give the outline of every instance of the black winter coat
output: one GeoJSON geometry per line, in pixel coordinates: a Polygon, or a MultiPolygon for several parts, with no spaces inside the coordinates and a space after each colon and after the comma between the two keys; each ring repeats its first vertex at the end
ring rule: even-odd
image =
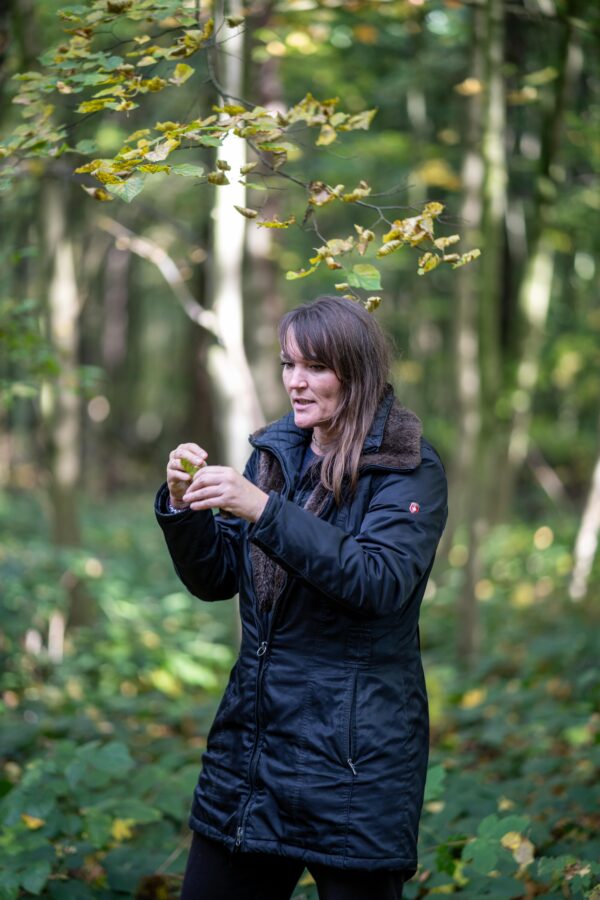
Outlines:
{"type": "Polygon", "coordinates": [[[235,850],[274,853],[342,868],[417,870],[416,842],[428,759],[428,710],[418,637],[419,608],[447,515],[447,489],[443,466],[431,445],[421,438],[420,420],[395,400],[389,388],[364,445],[357,491],[338,507],[318,481],[318,466],[296,481],[310,432],[296,427],[291,413],[250,437],[254,449],[244,475],[271,495],[256,523],[208,512],[167,513],[168,490],[164,484],[156,498],[156,514],[180,579],[193,594],[207,601],[227,599],[239,592],[242,633],[241,649],[208,737],[190,819],[191,828],[235,850]]]}

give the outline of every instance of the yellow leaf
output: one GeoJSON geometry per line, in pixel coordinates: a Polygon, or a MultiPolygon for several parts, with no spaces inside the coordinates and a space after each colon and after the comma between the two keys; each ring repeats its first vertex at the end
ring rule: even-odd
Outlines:
{"type": "Polygon", "coordinates": [[[312,265],[308,270],[302,269],[296,272],[294,271],[288,271],[286,274],[286,280],[294,280],[306,277],[313,273],[318,267],[318,265],[312,265]]]}
{"type": "Polygon", "coordinates": [[[25,813],[21,813],[21,819],[29,830],[36,830],[44,826],[45,822],[46,821],[42,819],[25,813]]]}
{"type": "Polygon", "coordinates": [[[442,258],[436,254],[428,252],[418,259],[418,266],[419,264],[418,273],[419,275],[423,275],[437,267],[442,262],[442,258]]]}
{"type": "Polygon", "coordinates": [[[368,196],[371,192],[371,187],[365,181],[361,180],[356,188],[352,191],[342,196],[342,200],[345,202],[354,202],[368,196]]]}
{"type": "Polygon", "coordinates": [[[207,174],[207,181],[212,184],[219,185],[226,185],[230,183],[229,180],[223,171],[215,171],[207,174]]]}
{"type": "Polygon", "coordinates": [[[274,228],[278,229],[287,228],[296,221],[295,216],[292,216],[286,220],[282,222],[275,218],[271,220],[265,220],[255,223],[259,226],[270,228],[274,228]]]}
{"type": "Polygon", "coordinates": [[[445,248],[454,244],[460,240],[460,235],[457,234],[449,236],[437,238],[434,242],[434,246],[439,249],[444,250],[445,248]]]}
{"type": "Polygon", "coordinates": [[[154,669],[149,674],[149,678],[152,685],[158,690],[168,696],[176,697],[181,695],[182,689],[180,682],[168,671],[164,669],[154,669]]]}
{"type": "Polygon", "coordinates": [[[160,162],[167,158],[173,150],[179,147],[181,141],[168,138],[168,139],[159,143],[153,151],[147,153],[145,158],[151,162],[160,162]]]}
{"type": "Polygon", "coordinates": [[[88,187],[84,185],[81,185],[84,191],[89,194],[92,198],[102,202],[109,202],[114,200],[113,196],[109,193],[103,188],[95,187],[88,187]]]}
{"type": "Polygon", "coordinates": [[[369,296],[365,302],[365,307],[368,312],[371,312],[378,308],[381,302],[381,296],[369,296]]]}
{"type": "Polygon", "coordinates": [[[330,125],[326,123],[322,125],[319,135],[315,143],[318,146],[328,146],[336,140],[337,136],[336,130],[330,125]]]}
{"type": "Polygon", "coordinates": [[[334,286],[336,290],[344,291],[348,289],[350,287],[349,283],[345,282],[339,282],[341,283],[336,283],[334,286]]]}
{"type": "Polygon", "coordinates": [[[250,208],[246,208],[235,205],[234,204],[234,208],[242,215],[247,218],[251,219],[255,218],[258,214],[256,210],[250,208]]]}
{"type": "Polygon", "coordinates": [[[227,161],[223,160],[217,160],[216,165],[219,170],[224,171],[228,171],[232,170],[230,165],[227,161]]]}
{"type": "Polygon", "coordinates": [[[391,254],[400,247],[401,247],[403,242],[400,240],[394,239],[396,240],[390,240],[377,250],[376,257],[384,257],[391,254]]]}
{"type": "Polygon", "coordinates": [[[460,704],[461,708],[466,709],[471,709],[481,705],[485,700],[487,696],[487,691],[483,688],[474,688],[469,690],[464,694],[460,704]]]}
{"type": "Polygon", "coordinates": [[[182,63],[178,63],[176,66],[170,79],[171,83],[178,85],[178,86],[186,82],[194,73],[194,68],[188,64],[182,63]]]}
{"type": "Polygon", "coordinates": [[[423,215],[428,216],[437,217],[442,213],[444,209],[444,205],[435,201],[433,201],[426,204],[423,209],[423,215]]]}
{"type": "Polygon", "coordinates": [[[257,162],[252,162],[241,166],[240,171],[242,175],[248,174],[250,172],[257,166],[257,162]]]}
{"type": "Polygon", "coordinates": [[[133,829],[132,827],[136,821],[133,819],[123,819],[117,818],[112,822],[111,831],[112,837],[117,841],[121,842],[130,839],[133,834],[133,829]]]}
{"type": "Polygon", "coordinates": [[[227,16],[226,21],[229,27],[233,28],[243,23],[245,20],[244,16],[227,16]]]}
{"type": "Polygon", "coordinates": [[[452,266],[453,269],[457,268],[469,263],[473,260],[478,258],[481,254],[480,249],[476,248],[461,255],[459,259],[452,266]]]}
{"type": "Polygon", "coordinates": [[[501,837],[501,845],[507,849],[513,850],[517,849],[520,845],[522,840],[522,835],[518,832],[512,831],[508,832],[501,837]]]}

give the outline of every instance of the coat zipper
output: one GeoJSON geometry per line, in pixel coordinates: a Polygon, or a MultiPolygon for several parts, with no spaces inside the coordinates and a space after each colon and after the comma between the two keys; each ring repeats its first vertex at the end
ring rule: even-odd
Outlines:
{"type": "Polygon", "coordinates": [[[353,757],[355,749],[354,744],[355,718],[357,685],[358,675],[358,668],[355,668],[353,678],[348,721],[348,740],[347,744],[348,750],[348,757],[346,762],[355,778],[358,774],[353,757]]]}
{"type": "MultiPolygon", "coordinates": [[[[254,792],[257,761],[257,754],[260,738],[260,705],[267,650],[270,644],[271,637],[278,613],[285,596],[289,583],[289,578],[284,585],[278,597],[275,599],[273,609],[266,636],[263,631],[263,623],[260,617],[255,613],[255,621],[259,638],[259,644],[256,651],[259,666],[257,674],[256,686],[255,717],[255,735],[248,770],[249,793],[240,811],[239,822],[236,832],[234,850],[240,850],[243,841],[245,824],[249,813],[249,807],[254,792]]],[[[266,449],[274,455],[280,465],[285,481],[285,495],[287,500],[291,493],[291,484],[281,457],[278,452],[268,447],[262,448],[258,445],[254,445],[258,449],[266,449]]]]}
{"type": "Polygon", "coordinates": [[[239,850],[242,843],[246,821],[249,813],[249,808],[255,786],[255,778],[258,759],[257,752],[260,739],[260,708],[262,689],[266,660],[266,654],[270,644],[271,635],[273,631],[279,611],[285,599],[289,585],[289,580],[284,586],[280,594],[276,599],[266,639],[262,641],[256,651],[259,661],[259,669],[257,675],[255,713],[255,736],[248,771],[249,793],[242,807],[239,819],[239,825],[236,831],[235,850],[239,850]]]}
{"type": "MultiPolygon", "coordinates": [[[[260,705],[262,686],[266,660],[266,654],[271,642],[271,636],[290,584],[289,577],[279,595],[274,602],[273,611],[265,639],[261,640],[256,652],[259,659],[259,669],[257,674],[255,714],[255,736],[248,771],[249,793],[242,807],[236,834],[234,849],[239,851],[243,841],[245,825],[249,814],[249,808],[255,786],[254,782],[257,764],[257,753],[260,737],[260,705]]],[[[271,447],[252,444],[257,449],[263,449],[273,454],[280,466],[284,476],[285,484],[285,499],[290,499],[292,495],[292,486],[280,453],[271,447]]],[[[263,637],[262,622],[259,617],[255,615],[255,620],[259,637],[263,637]]],[[[333,501],[331,496],[325,508],[321,512],[322,516],[328,511],[333,501]]]]}

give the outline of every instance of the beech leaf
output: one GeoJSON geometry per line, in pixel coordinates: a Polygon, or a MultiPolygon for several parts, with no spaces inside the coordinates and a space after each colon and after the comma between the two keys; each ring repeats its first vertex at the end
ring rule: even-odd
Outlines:
{"type": "Polygon", "coordinates": [[[256,210],[249,208],[241,207],[234,204],[234,208],[243,216],[250,219],[256,218],[258,214],[256,210]]]}
{"type": "Polygon", "coordinates": [[[175,68],[169,81],[175,85],[179,86],[186,82],[194,73],[194,68],[186,63],[178,63],[175,68]]]}
{"type": "Polygon", "coordinates": [[[143,189],[145,180],[143,175],[134,174],[125,181],[117,184],[113,183],[106,186],[110,193],[128,203],[130,203],[143,189]]]}
{"type": "Polygon", "coordinates": [[[371,264],[364,263],[354,265],[348,277],[348,281],[351,286],[357,288],[361,288],[365,290],[377,290],[381,289],[381,275],[377,268],[371,264]]]}
{"type": "Polygon", "coordinates": [[[201,177],[204,173],[204,169],[201,165],[187,164],[181,164],[171,167],[171,173],[177,175],[187,177],[201,177]]]}

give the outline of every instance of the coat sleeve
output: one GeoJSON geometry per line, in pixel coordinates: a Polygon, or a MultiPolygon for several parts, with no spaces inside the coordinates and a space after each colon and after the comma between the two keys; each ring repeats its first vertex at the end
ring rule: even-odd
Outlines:
{"type": "MultiPolygon", "coordinates": [[[[172,514],[167,512],[168,490],[165,482],[158,491],[155,502],[155,515],[164,535],[177,575],[192,594],[204,600],[211,601],[229,599],[238,592],[240,572],[240,548],[241,534],[247,523],[240,518],[221,514],[214,515],[211,511],[189,511],[172,514]]],[[[244,471],[244,477],[253,480],[255,457],[253,453],[244,471]]]]}
{"type": "Polygon", "coordinates": [[[437,458],[427,456],[412,473],[391,473],[381,480],[372,497],[358,534],[352,535],[272,492],[261,516],[250,530],[248,538],[291,573],[301,578],[330,599],[365,616],[384,616],[398,611],[407,601],[432,564],[447,517],[447,483],[443,467],[437,458]]]}

